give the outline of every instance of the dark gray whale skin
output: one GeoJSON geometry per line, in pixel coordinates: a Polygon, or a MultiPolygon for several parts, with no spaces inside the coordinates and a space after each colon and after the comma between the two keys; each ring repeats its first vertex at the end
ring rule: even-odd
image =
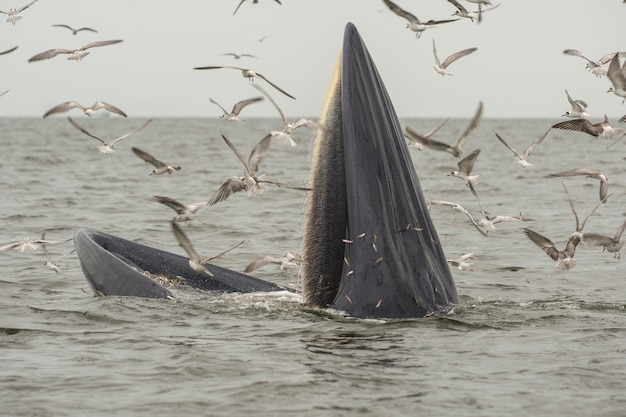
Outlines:
{"type": "MultiPolygon", "coordinates": [[[[428,210],[397,116],[372,59],[355,26],[348,22],[345,31],[342,55],[328,94],[316,143],[305,223],[302,253],[302,295],[305,303],[342,310],[355,317],[396,318],[423,317],[458,303],[456,288],[428,210]]],[[[110,295],[167,298],[172,296],[169,290],[140,272],[145,271],[170,277],[183,276],[186,285],[208,291],[249,292],[286,290],[280,286],[241,273],[207,264],[214,277],[191,270],[186,258],[89,229],[78,229],[74,236],[74,243],[86,278],[97,295],[110,295]]]]}

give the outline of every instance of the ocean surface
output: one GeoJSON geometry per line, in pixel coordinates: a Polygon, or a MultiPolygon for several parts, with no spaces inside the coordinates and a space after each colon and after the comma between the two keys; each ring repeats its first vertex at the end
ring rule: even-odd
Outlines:
{"type": "MultiPolygon", "coordinates": [[[[529,221],[501,223],[485,238],[461,214],[445,206],[432,205],[431,214],[448,258],[474,251],[472,270],[463,271],[451,266],[461,301],[451,312],[417,320],[366,320],[347,317],[338,311],[305,307],[294,293],[216,295],[181,291],[176,301],[93,296],[74,252],[62,260],[60,274],[46,267],[44,251],[25,253],[9,250],[0,254],[0,414],[10,416],[416,416],[626,416],[626,262],[597,247],[578,246],[575,268],[565,273],[521,232],[526,226],[552,239],[561,250],[576,224],[560,181],[565,183],[582,220],[598,202],[598,181],[582,177],[552,178],[547,174],[577,167],[602,170],[609,178],[613,195],[586,223],[585,231],[613,235],[625,217],[626,140],[608,149],[609,141],[574,132],[552,130],[528,160],[535,165],[524,169],[516,165],[512,153],[496,140],[496,131],[520,152],[557,120],[485,119],[465,143],[464,154],[481,147],[474,171],[482,176],[477,192],[490,215],[521,216],[529,221]]],[[[279,119],[259,119],[237,124],[217,119],[155,119],[147,128],[116,144],[116,152],[108,156],[96,151],[97,142],[72,128],[65,117],[0,119],[0,190],[0,245],[24,238],[70,239],[77,228],[88,227],[183,255],[169,227],[174,211],[149,199],[157,194],[189,203],[208,200],[227,177],[241,175],[243,167],[220,137],[224,133],[246,156],[268,130],[281,127],[279,119]],[[130,152],[133,145],[183,169],[173,175],[149,176],[152,167],[130,152]]],[[[303,192],[270,187],[253,199],[241,192],[214,206],[199,210],[196,222],[184,228],[201,256],[217,253],[246,238],[246,243],[214,263],[240,271],[257,256],[300,252],[305,196],[303,192]]],[[[410,149],[425,198],[459,203],[480,219],[478,203],[461,180],[445,175],[456,168],[459,160],[444,152],[410,149]]],[[[298,146],[286,149],[273,144],[259,170],[276,180],[302,186],[307,184],[314,131],[302,129],[293,134],[298,146]]],[[[140,125],[146,119],[73,115],[83,127],[104,139],[112,139],[140,125]]],[[[253,275],[299,289],[298,272],[267,264],[253,275]]],[[[469,121],[453,118],[433,138],[453,144],[469,121]]],[[[442,120],[402,119],[402,124],[426,133],[442,120]]],[[[54,260],[73,248],[72,241],[47,247],[54,260]]]]}

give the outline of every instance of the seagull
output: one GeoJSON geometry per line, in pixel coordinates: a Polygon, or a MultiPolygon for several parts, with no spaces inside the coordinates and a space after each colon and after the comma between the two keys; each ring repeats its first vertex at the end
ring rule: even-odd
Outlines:
{"type": "Polygon", "coordinates": [[[230,56],[234,57],[234,59],[238,60],[242,58],[243,57],[257,58],[258,60],[258,57],[254,55],[245,53],[224,53],[220,54],[216,54],[219,56],[230,56]]]}
{"type": "Polygon", "coordinates": [[[466,215],[470,220],[473,226],[484,236],[488,236],[486,232],[481,229],[478,224],[470,213],[464,207],[459,204],[451,202],[440,200],[428,200],[428,207],[429,211],[432,205],[432,204],[441,205],[447,206],[466,215]]]}
{"type": "Polygon", "coordinates": [[[229,112],[221,105],[217,102],[210,98],[210,102],[218,106],[223,112],[221,118],[225,118],[227,121],[236,122],[240,122],[245,121],[238,117],[243,108],[250,104],[258,102],[263,101],[263,97],[254,97],[249,99],[238,101],[233,107],[231,112],[229,112]]]}
{"type": "Polygon", "coordinates": [[[612,92],[616,95],[623,98],[622,103],[623,105],[626,100],[626,62],[625,60],[623,68],[620,64],[619,59],[619,53],[616,53],[612,58],[609,65],[607,76],[612,84],[612,85],[607,92],[612,92]]]}
{"type": "Polygon", "coordinates": [[[156,168],[148,175],[160,175],[166,173],[171,174],[172,172],[180,170],[182,168],[179,166],[174,166],[168,165],[161,161],[157,159],[148,153],[136,147],[132,147],[132,151],[140,158],[149,163],[153,165],[156,168]]]}
{"type": "Polygon", "coordinates": [[[498,230],[494,225],[501,222],[506,222],[517,221],[517,222],[524,221],[528,221],[521,216],[503,216],[499,215],[494,217],[490,217],[483,213],[484,217],[478,221],[478,225],[484,228],[488,231],[494,231],[498,230]]]}
{"type": "Polygon", "coordinates": [[[14,24],[23,17],[18,14],[20,13],[29,7],[33,4],[39,0],[34,0],[32,1],[26,5],[19,8],[11,8],[8,12],[0,10],[0,14],[1,13],[8,15],[8,16],[5,21],[14,24]]]}
{"type": "Polygon", "coordinates": [[[40,248],[44,245],[52,245],[64,243],[68,242],[72,240],[72,238],[61,240],[32,239],[27,237],[21,240],[6,244],[0,247],[0,252],[6,251],[10,249],[13,249],[22,253],[32,252],[40,248]]]}
{"type": "Polygon", "coordinates": [[[555,177],[567,177],[583,175],[587,178],[592,178],[600,181],[600,186],[599,197],[601,202],[606,201],[608,194],[609,183],[607,177],[603,174],[601,172],[584,168],[575,168],[561,172],[549,174],[550,176],[555,177]]]}
{"type": "Polygon", "coordinates": [[[563,122],[556,123],[552,128],[574,131],[583,132],[596,137],[601,136],[607,138],[611,138],[619,135],[623,132],[622,129],[616,129],[609,120],[605,113],[603,121],[593,124],[589,120],[582,118],[567,120],[563,122]]]}
{"type": "MultiPolygon", "coordinates": [[[[241,0],[240,2],[233,13],[233,17],[235,15],[238,10],[241,6],[246,0],[241,0]]],[[[282,5],[281,1],[279,0],[273,0],[280,5],[282,5]]],[[[251,4],[257,4],[259,0],[253,0],[253,3],[251,4]]]]}
{"type": "MultiPolygon", "coordinates": [[[[75,248],[74,248],[68,252],[61,256],[55,261],[53,261],[48,251],[47,252],[46,244],[43,242],[41,246],[48,260],[43,264],[54,271],[58,274],[61,273],[61,269],[59,263],[66,257],[75,251],[75,248]]],[[[40,240],[45,241],[45,236],[46,232],[44,231],[40,240]]]]}
{"type": "MultiPolygon", "coordinates": [[[[482,6],[484,5],[493,6],[490,0],[466,0],[469,2],[473,3],[478,4],[478,22],[482,22],[482,11],[483,13],[482,6]]],[[[498,6],[495,6],[490,9],[492,9],[498,6]]]]}
{"type": "Polygon", "coordinates": [[[304,118],[300,118],[294,122],[287,122],[286,117],[274,99],[260,86],[256,84],[253,84],[254,87],[267,97],[277,110],[283,123],[283,128],[281,131],[275,130],[269,130],[273,141],[282,146],[289,146],[291,147],[296,146],[296,142],[290,136],[293,131],[300,127],[315,128],[321,128],[321,125],[316,121],[304,118]]]}
{"type": "Polygon", "coordinates": [[[473,259],[474,252],[470,252],[460,256],[459,258],[453,259],[449,258],[445,260],[450,264],[454,266],[457,266],[459,270],[466,271],[471,270],[471,266],[475,264],[471,262],[466,262],[469,260],[473,259]]]}
{"type": "Polygon", "coordinates": [[[247,78],[252,82],[256,76],[264,80],[269,84],[282,93],[291,98],[294,99],[296,98],[294,97],[270,81],[263,75],[250,69],[243,68],[239,67],[229,66],[206,66],[202,67],[194,67],[194,69],[199,70],[203,70],[220,69],[224,68],[233,69],[241,71],[243,77],[247,78]]]}
{"type": "Polygon", "coordinates": [[[527,160],[531,154],[535,149],[544,139],[547,135],[551,128],[549,128],[546,132],[529,145],[521,155],[513,148],[507,144],[503,138],[496,132],[495,134],[498,140],[506,146],[510,150],[511,150],[517,159],[517,163],[523,168],[529,167],[533,165],[527,160]]]}
{"type": "Polygon", "coordinates": [[[69,29],[72,33],[74,35],[78,35],[76,34],[80,31],[90,31],[96,33],[98,33],[98,31],[94,29],[87,27],[76,28],[65,24],[54,24],[53,27],[60,27],[69,29]]]}
{"type": "Polygon", "coordinates": [[[124,40],[110,40],[106,41],[98,41],[90,43],[78,49],[73,50],[56,48],[58,49],[51,49],[37,54],[29,59],[28,62],[33,62],[51,58],[55,57],[60,54],[67,54],[71,55],[66,59],[71,60],[80,61],[90,53],[87,49],[109,45],[116,44],[121,42],[124,40]]]}
{"type": "Polygon", "coordinates": [[[443,127],[447,123],[449,119],[446,119],[439,125],[433,129],[422,135],[418,133],[408,126],[405,127],[405,132],[404,136],[409,140],[409,145],[413,146],[418,148],[418,150],[423,150],[424,146],[423,142],[427,140],[443,127]]]}
{"type": "Polygon", "coordinates": [[[581,100],[573,100],[569,94],[567,90],[565,90],[568,100],[571,106],[571,111],[566,111],[562,116],[573,118],[589,118],[590,116],[586,111],[587,103],[581,100]]]}
{"type": "Polygon", "coordinates": [[[190,267],[196,271],[205,273],[211,277],[215,276],[203,265],[208,262],[224,255],[228,252],[245,243],[245,240],[227,250],[216,255],[204,258],[201,258],[192,245],[186,234],[174,220],[171,223],[172,230],[179,244],[185,251],[188,255],[189,260],[188,262],[190,267]]]}
{"type": "Polygon", "coordinates": [[[106,142],[102,139],[89,132],[81,126],[75,121],[72,118],[68,117],[70,124],[78,130],[87,135],[101,142],[103,144],[96,147],[101,153],[105,154],[109,154],[115,152],[114,145],[121,140],[141,130],[147,126],[152,120],[152,119],[147,120],[143,125],[128,132],[110,142],[106,142]]]}
{"type": "Polygon", "coordinates": [[[244,272],[248,273],[270,263],[273,263],[279,265],[281,270],[284,269],[288,269],[297,268],[299,260],[292,252],[287,252],[283,257],[277,258],[269,255],[257,257],[245,268],[244,272]]]}
{"type": "Polygon", "coordinates": [[[553,242],[544,236],[528,228],[524,228],[523,230],[527,237],[538,246],[549,256],[555,261],[557,261],[555,268],[559,271],[566,271],[571,269],[575,266],[576,262],[574,258],[575,251],[577,246],[580,242],[580,236],[577,234],[572,234],[569,239],[564,250],[558,250],[553,242]]]}
{"type": "Polygon", "coordinates": [[[448,66],[455,61],[462,57],[475,52],[478,48],[470,48],[462,50],[451,55],[446,58],[442,64],[437,56],[437,52],[435,44],[435,40],[433,37],[433,52],[435,59],[435,65],[433,65],[435,71],[443,76],[448,75],[454,75],[446,71],[448,66]]]}
{"type": "Polygon", "coordinates": [[[8,54],[16,50],[17,48],[18,50],[18,46],[16,46],[14,47],[4,51],[0,52],[0,55],[3,55],[8,54]]]}
{"type": "Polygon", "coordinates": [[[603,251],[614,252],[614,258],[620,259],[621,255],[620,252],[625,243],[620,240],[623,232],[626,227],[626,219],[618,228],[613,237],[594,233],[583,233],[583,244],[587,245],[598,246],[603,246],[603,251]]]}
{"type": "Polygon", "coordinates": [[[596,61],[591,60],[579,51],[575,49],[567,49],[562,52],[567,55],[568,55],[581,57],[587,61],[586,67],[590,72],[598,77],[603,77],[601,76],[607,75],[607,70],[601,67],[612,60],[615,54],[616,53],[610,53],[605,55],[596,61]]]}
{"type": "Polygon", "coordinates": [[[437,150],[449,152],[456,157],[460,157],[462,154],[462,147],[469,135],[477,128],[483,113],[483,103],[481,101],[470,123],[454,145],[449,145],[445,143],[423,137],[418,134],[409,128],[405,128],[405,134],[411,141],[422,144],[421,146],[437,150]]]}
{"type": "Polygon", "coordinates": [[[468,18],[473,22],[475,17],[476,19],[477,17],[479,24],[482,20],[482,13],[492,10],[500,6],[501,3],[486,9],[482,9],[482,5],[479,4],[479,10],[470,12],[463,6],[455,0],[447,0],[452,4],[458,9],[451,15],[456,16],[463,18],[468,18]]]}
{"type": "Polygon", "coordinates": [[[310,191],[310,188],[294,187],[285,184],[270,180],[264,179],[263,176],[257,178],[256,174],[263,159],[271,143],[271,134],[267,133],[261,140],[252,150],[247,161],[233,144],[222,134],[222,138],[244,166],[244,175],[240,177],[232,177],[226,180],[214,194],[207,204],[211,206],[227,199],[231,194],[241,191],[248,191],[252,197],[262,192],[262,184],[267,183],[273,184],[282,187],[305,191],[310,191]]]}
{"type": "Polygon", "coordinates": [[[441,24],[455,21],[460,19],[453,19],[434,21],[436,20],[430,20],[426,22],[421,22],[417,17],[401,8],[390,0],[383,0],[390,10],[399,16],[407,20],[408,22],[406,26],[408,28],[412,31],[416,33],[416,37],[420,38],[421,35],[426,29],[435,27],[441,24]]]}
{"type": "Polygon", "coordinates": [[[200,202],[187,205],[169,197],[163,196],[156,196],[156,195],[151,198],[151,202],[152,201],[158,202],[174,210],[177,214],[173,219],[174,222],[186,222],[194,220],[196,212],[201,208],[206,206],[208,202],[200,202]]]}
{"type": "Polygon", "coordinates": [[[115,113],[124,117],[127,117],[126,113],[117,107],[105,102],[100,101],[96,101],[92,106],[86,107],[75,101],[67,101],[55,106],[46,112],[43,116],[43,118],[46,118],[52,114],[66,112],[72,109],[77,108],[81,109],[86,116],[92,117],[99,109],[104,109],[110,112],[115,113]]]}

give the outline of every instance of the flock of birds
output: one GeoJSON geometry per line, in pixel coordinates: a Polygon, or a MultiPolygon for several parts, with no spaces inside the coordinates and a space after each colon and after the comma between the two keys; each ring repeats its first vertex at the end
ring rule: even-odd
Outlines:
{"type": "MultiPolygon", "coordinates": [[[[303,118],[289,123],[283,112],[271,95],[257,83],[251,83],[262,95],[236,101],[231,111],[210,97],[210,102],[219,108],[225,121],[237,123],[245,120],[239,117],[247,107],[268,99],[276,109],[282,122],[282,127],[270,131],[256,144],[246,159],[240,151],[225,135],[222,139],[243,166],[243,175],[227,178],[209,200],[191,204],[185,204],[167,196],[153,196],[151,200],[169,207],[176,213],[170,222],[173,235],[189,256],[189,265],[195,270],[211,275],[205,264],[240,246],[243,242],[213,256],[201,257],[194,248],[181,225],[196,222],[195,215],[201,208],[218,204],[237,192],[246,191],[251,196],[259,195],[267,184],[307,192],[310,188],[290,185],[270,179],[259,173],[260,166],[272,142],[284,146],[296,146],[291,134],[297,128],[325,129],[318,121],[303,118]]],[[[447,175],[462,179],[476,199],[482,213],[479,220],[460,204],[441,200],[429,200],[429,209],[434,205],[449,207],[464,214],[476,230],[486,237],[490,231],[497,231],[496,224],[503,222],[524,222],[529,220],[523,216],[490,216],[489,211],[484,209],[478,194],[480,176],[474,172],[481,149],[474,149],[464,157],[463,146],[479,125],[483,114],[483,103],[479,102],[477,109],[468,126],[455,143],[450,144],[432,139],[448,120],[425,134],[420,134],[409,126],[405,126],[405,136],[410,144],[421,150],[426,149],[446,152],[459,159],[456,169],[447,175]]],[[[582,177],[599,180],[599,202],[581,223],[567,190],[563,184],[576,224],[575,230],[570,236],[564,249],[559,250],[550,239],[526,227],[524,231],[525,235],[555,261],[557,271],[567,271],[575,266],[575,250],[580,243],[599,246],[612,253],[618,260],[624,244],[621,237],[626,225],[626,218],[612,236],[583,232],[586,221],[612,195],[608,193],[609,183],[606,174],[587,168],[574,168],[551,174],[555,177],[582,177]]],[[[605,115],[604,120],[592,124],[585,100],[575,99],[565,90],[566,96],[571,108],[562,115],[568,119],[551,126],[520,153],[507,143],[499,133],[495,132],[496,139],[512,152],[520,168],[532,167],[529,159],[552,129],[562,129],[614,140],[613,145],[624,137],[626,130],[614,126],[605,115]]],[[[428,29],[466,19],[479,24],[484,18],[483,14],[497,9],[501,4],[493,5],[490,0],[464,0],[477,6],[477,10],[469,11],[457,0],[448,0],[455,10],[451,19],[423,21],[390,0],[382,0],[389,10],[407,21],[406,27],[420,38],[428,29]]],[[[586,61],[586,69],[597,77],[607,77],[611,84],[609,91],[626,101],[626,61],[622,67],[619,60],[626,57],[625,52],[611,52],[594,61],[575,49],[566,49],[563,54],[579,57],[586,61]]],[[[24,239],[1,246],[0,252],[11,250],[29,252],[42,248],[47,257],[46,266],[58,273],[62,270],[59,265],[73,250],[53,261],[45,247],[68,242],[72,239],[56,240],[45,239],[45,231],[40,239],[24,239]]],[[[45,112],[44,118],[78,109],[91,118],[100,110],[126,118],[127,114],[117,106],[101,101],[96,101],[88,107],[75,101],[64,101],[45,112]]],[[[66,54],[68,60],[80,61],[89,55],[90,49],[122,43],[120,39],[91,42],[78,49],[54,48],[34,55],[27,61],[35,62],[66,54]]],[[[83,134],[99,142],[97,150],[106,155],[115,152],[114,145],[141,131],[151,123],[151,119],[109,142],[88,131],[72,118],[68,117],[69,124],[83,134]]],[[[133,146],[132,151],[139,158],[154,167],[149,175],[170,175],[181,170],[181,166],[165,162],[146,151],[133,146]]],[[[262,80],[279,93],[291,99],[296,98],[255,70],[238,66],[212,66],[195,66],[194,70],[228,69],[238,71],[249,81],[262,80]]],[[[288,253],[282,257],[262,256],[252,261],[244,271],[249,272],[269,263],[277,264],[282,269],[298,267],[300,260],[296,254],[288,253]]],[[[476,46],[450,54],[441,63],[433,37],[432,44],[435,71],[442,76],[453,75],[447,70],[454,62],[477,51],[476,46]]],[[[34,0],[24,6],[0,12],[8,16],[5,21],[14,25],[22,18],[21,13],[39,0],[34,0]]],[[[447,261],[462,270],[471,269],[473,252],[447,261]]],[[[68,29],[76,36],[79,32],[99,33],[94,29],[85,26],[78,28],[62,24],[55,24],[51,26],[68,29]]],[[[244,58],[259,58],[252,54],[229,53],[221,54],[237,60],[244,58]]],[[[235,10],[234,15],[247,0],[241,0],[235,10]]],[[[0,53],[6,55],[14,51],[17,46],[0,53]]],[[[626,114],[618,122],[626,123],[626,114]]]]}

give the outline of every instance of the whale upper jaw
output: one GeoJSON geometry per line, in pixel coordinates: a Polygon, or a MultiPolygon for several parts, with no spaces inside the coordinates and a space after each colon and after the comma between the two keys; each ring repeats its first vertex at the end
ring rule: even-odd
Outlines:
{"type": "Polygon", "coordinates": [[[349,22],[345,29],[343,49],[330,86],[321,120],[323,126],[316,139],[311,178],[311,189],[305,219],[305,232],[302,249],[303,264],[302,275],[304,301],[311,304],[331,306],[358,317],[424,317],[441,308],[458,302],[456,288],[428,210],[397,116],[373,61],[355,26],[349,22]]]}

